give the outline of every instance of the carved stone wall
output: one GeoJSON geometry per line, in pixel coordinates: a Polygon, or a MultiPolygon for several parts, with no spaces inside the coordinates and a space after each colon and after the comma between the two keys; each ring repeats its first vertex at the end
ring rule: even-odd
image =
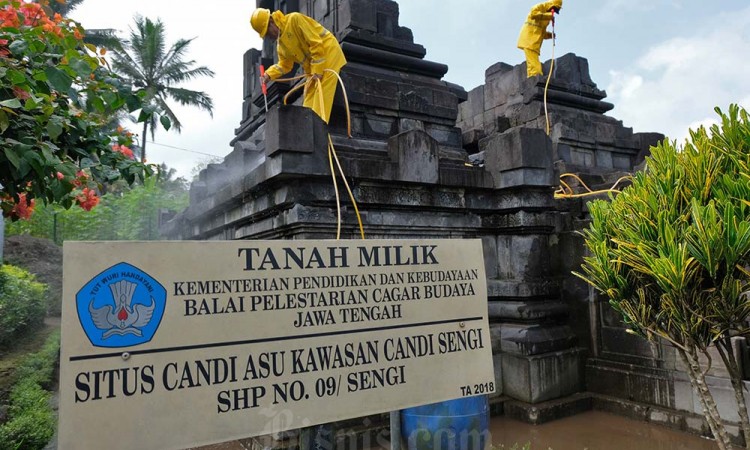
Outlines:
{"type": "MultiPolygon", "coordinates": [[[[291,85],[271,83],[267,115],[258,83],[258,65],[273,63],[273,46],[249,50],[244,56],[243,116],[232,142],[235,150],[220,164],[209,165],[192,185],[190,206],[162,228],[169,239],[329,239],[336,236],[336,199],[327,158],[327,136],[330,132],[357,202],[368,238],[479,238],[483,242],[496,379],[501,388],[494,399],[495,409],[529,421],[543,421],[596,406],[620,412],[644,410],[638,404],[662,407],[674,417],[695,417],[695,408],[682,399],[689,391],[668,348],[653,348],[629,336],[606,305],[570,272],[579,268],[584,252],[579,232],[588,222],[585,200],[556,201],[552,196],[561,172],[575,172],[592,185],[606,185],[641,162],[649,147],[663,137],[655,133],[636,133],[606,114],[613,107],[589,76],[587,60],[572,54],[560,57],[546,97],[551,133],[546,133],[543,78],[526,79],[525,65],[495,64],[486,71],[485,84],[469,92],[442,79],[448,67],[425,59],[425,48],[414,42],[411,31],[399,24],[397,3],[390,0],[258,0],[258,6],[310,14],[337,34],[349,63],[341,70],[352,112],[352,139],[346,137],[343,95],[337,94],[329,127],[311,111],[296,104],[283,106],[280,101],[291,85]]],[[[343,238],[358,239],[357,219],[344,194],[343,238]]]]}

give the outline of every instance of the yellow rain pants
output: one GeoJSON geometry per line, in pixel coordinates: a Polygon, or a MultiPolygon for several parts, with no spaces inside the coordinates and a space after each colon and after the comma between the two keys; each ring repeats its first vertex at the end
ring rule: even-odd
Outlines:
{"type": "Polygon", "coordinates": [[[311,83],[305,93],[303,105],[312,109],[327,123],[330,117],[333,100],[337,86],[337,79],[336,75],[325,70],[330,69],[338,73],[347,62],[340,46],[334,35],[317,22],[311,18],[299,13],[292,13],[285,15],[280,11],[274,11],[271,16],[281,32],[277,43],[278,63],[268,68],[266,72],[272,80],[279,78],[293,68],[294,63],[300,64],[306,74],[322,76],[323,103],[323,111],[321,109],[318,89],[311,83]]]}
{"type": "Polygon", "coordinates": [[[530,77],[543,74],[542,67],[539,57],[543,40],[552,38],[552,34],[545,30],[554,16],[550,11],[552,7],[562,8],[563,0],[551,0],[535,5],[531,10],[526,20],[521,29],[517,45],[525,53],[527,65],[527,76],[530,77]]]}

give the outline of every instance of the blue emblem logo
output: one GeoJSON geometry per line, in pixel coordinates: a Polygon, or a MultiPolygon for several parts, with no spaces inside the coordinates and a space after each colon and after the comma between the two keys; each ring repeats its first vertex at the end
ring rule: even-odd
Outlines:
{"type": "Polygon", "coordinates": [[[89,281],[76,295],[77,312],[82,327],[92,344],[97,347],[117,348],[134,346],[148,342],[152,339],[159,326],[165,310],[166,300],[166,290],[159,282],[138,268],[126,263],[120,263],[101,273],[89,281]]]}

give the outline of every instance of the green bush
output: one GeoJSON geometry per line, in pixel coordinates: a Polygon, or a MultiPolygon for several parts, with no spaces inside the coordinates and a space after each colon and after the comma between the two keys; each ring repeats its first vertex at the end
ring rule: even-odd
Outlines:
{"type": "Polygon", "coordinates": [[[49,336],[43,347],[39,352],[27,355],[19,365],[15,372],[15,379],[20,380],[31,380],[38,384],[45,389],[51,390],[53,386],[54,377],[59,357],[60,341],[60,334],[58,332],[49,336]]]}
{"type": "Polygon", "coordinates": [[[4,424],[0,425],[0,450],[10,450],[25,449],[32,450],[44,448],[52,437],[56,426],[55,416],[49,402],[50,393],[46,389],[51,389],[58,361],[60,337],[59,332],[51,335],[47,340],[43,348],[37,353],[31,354],[22,360],[16,371],[16,378],[20,381],[11,389],[9,409],[9,420],[4,424]]]}
{"type": "Polygon", "coordinates": [[[25,449],[30,450],[43,449],[52,437],[56,426],[53,412],[49,405],[50,394],[32,380],[23,380],[13,388],[11,395],[11,403],[9,413],[10,420],[0,427],[0,450],[6,450],[25,449]]]}
{"type": "Polygon", "coordinates": [[[24,269],[9,265],[1,265],[0,270],[0,348],[7,346],[12,338],[39,325],[43,322],[47,308],[46,285],[35,281],[35,277],[24,269]]]}

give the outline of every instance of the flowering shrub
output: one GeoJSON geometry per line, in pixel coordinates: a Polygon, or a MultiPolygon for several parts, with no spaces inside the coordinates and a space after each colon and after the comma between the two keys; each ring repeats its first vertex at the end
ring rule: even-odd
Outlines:
{"type": "Polygon", "coordinates": [[[131,112],[141,108],[144,93],[134,91],[109,70],[103,57],[104,50],[83,42],[84,30],[80,25],[57,14],[50,18],[39,3],[25,3],[18,0],[0,0],[0,150],[0,205],[3,215],[12,219],[27,218],[33,213],[36,202],[57,203],[67,208],[77,204],[88,211],[98,203],[97,189],[101,184],[123,179],[129,184],[152,175],[153,169],[135,160],[132,150],[132,135],[124,130],[107,126],[120,110],[131,112]]]}

